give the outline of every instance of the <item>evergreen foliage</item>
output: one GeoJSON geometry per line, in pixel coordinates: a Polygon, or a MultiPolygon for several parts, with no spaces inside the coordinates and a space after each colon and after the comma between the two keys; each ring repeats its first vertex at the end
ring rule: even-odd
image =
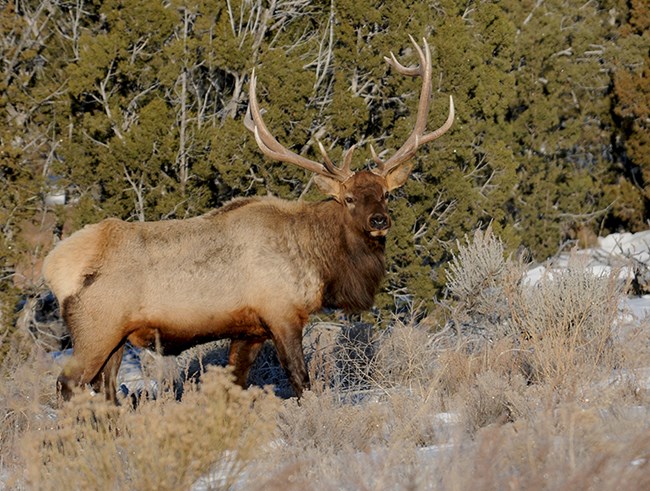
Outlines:
{"type": "Polygon", "coordinates": [[[440,270],[449,259],[458,238],[488,222],[510,250],[523,245],[539,260],[555,252],[583,226],[599,232],[645,229],[650,169],[648,146],[650,109],[650,11],[643,0],[522,0],[482,1],[270,0],[84,0],[26,0],[5,2],[0,9],[2,71],[0,83],[0,157],[3,293],[12,288],[19,256],[41,257],[52,244],[21,245],[21,222],[37,222],[52,214],[64,233],[111,215],[134,221],[195,216],[235,196],[271,193],[292,199],[320,199],[304,170],[266,160],[243,125],[250,71],[257,66],[261,101],[269,129],[284,145],[317,160],[316,142],[320,139],[335,160],[354,143],[358,144],[356,168],[370,165],[369,143],[391,155],[413,129],[420,82],[392,73],[382,58],[391,51],[408,62],[416,62],[406,34],[427,38],[433,50],[434,96],[428,127],[438,127],[446,117],[449,94],[454,95],[457,117],[453,130],[418,153],[412,178],[390,203],[394,220],[388,247],[389,276],[378,306],[390,307],[397,297],[431,301],[445,280],[440,270]],[[68,203],[63,207],[46,206],[45,196],[65,188],[68,203]]]}

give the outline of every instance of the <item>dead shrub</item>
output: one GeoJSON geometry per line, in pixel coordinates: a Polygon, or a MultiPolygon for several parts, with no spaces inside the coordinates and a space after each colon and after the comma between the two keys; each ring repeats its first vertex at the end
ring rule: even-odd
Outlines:
{"type": "Polygon", "coordinates": [[[447,441],[449,435],[445,428],[436,425],[433,417],[439,409],[433,389],[427,398],[407,390],[390,390],[379,400],[371,399],[356,403],[343,402],[337,393],[328,390],[320,393],[307,392],[298,405],[295,401],[287,401],[279,419],[281,442],[267,460],[255,467],[254,473],[268,478],[245,483],[256,489],[404,489],[405,484],[420,481],[416,448],[447,441]]]}
{"type": "Polygon", "coordinates": [[[573,254],[566,269],[545,276],[535,286],[523,286],[511,292],[510,298],[511,306],[512,328],[530,365],[533,380],[540,382],[549,382],[559,386],[571,386],[578,381],[591,380],[602,375],[603,370],[610,371],[618,360],[620,351],[613,337],[612,330],[619,315],[619,307],[627,286],[619,279],[617,271],[597,275],[588,268],[584,258],[573,254]]]}
{"type": "Polygon", "coordinates": [[[32,339],[18,332],[7,341],[8,349],[0,364],[0,450],[0,467],[14,468],[22,466],[22,461],[15,451],[22,441],[26,432],[44,428],[54,416],[53,406],[55,399],[55,378],[51,361],[41,349],[33,344],[32,339]]]}
{"type": "Polygon", "coordinates": [[[485,231],[477,230],[471,240],[466,237],[465,244],[458,243],[458,252],[454,254],[447,270],[447,291],[456,303],[451,309],[451,319],[459,335],[463,335],[465,342],[470,342],[470,336],[486,339],[494,339],[509,334],[505,324],[510,317],[510,307],[507,296],[508,291],[518,284],[525,268],[525,264],[521,258],[517,261],[505,256],[504,247],[500,239],[493,234],[490,226],[485,231]]]}
{"type": "Polygon", "coordinates": [[[278,399],[260,389],[245,391],[231,383],[230,378],[222,369],[212,369],[204,377],[200,389],[185,392],[183,403],[170,398],[143,402],[134,410],[110,405],[101,398],[82,393],[70,403],[63,406],[49,428],[26,432],[23,447],[27,484],[36,489],[60,489],[64,487],[75,489],[188,489],[198,478],[207,474],[216,462],[229,462],[220,477],[223,485],[232,484],[242,472],[247,461],[272,439],[275,427],[274,419],[278,408],[278,399]]]}
{"type": "Polygon", "coordinates": [[[499,425],[519,419],[522,415],[527,413],[527,385],[523,375],[516,373],[508,375],[490,370],[478,373],[473,383],[465,386],[457,395],[459,401],[457,405],[460,409],[463,422],[468,432],[472,434],[481,428],[495,424],[499,425]]]}
{"type": "Polygon", "coordinates": [[[438,350],[434,334],[425,326],[414,320],[405,322],[396,318],[392,325],[377,336],[376,341],[375,355],[373,361],[372,381],[374,385],[383,388],[400,387],[419,391],[427,389],[435,379],[435,363],[438,350]]]}
{"type": "Polygon", "coordinates": [[[503,424],[528,414],[531,410],[528,399],[530,390],[522,367],[520,351],[511,337],[498,340],[493,343],[484,345],[480,351],[458,348],[444,350],[437,358],[438,396],[442,402],[441,406],[448,410],[460,413],[465,430],[472,434],[482,427],[493,424],[503,424]]]}
{"type": "Polygon", "coordinates": [[[439,386],[446,396],[453,396],[469,385],[473,384],[477,376],[481,373],[491,371],[507,377],[516,374],[520,374],[525,371],[521,351],[513,337],[504,337],[492,343],[484,344],[480,350],[468,349],[463,345],[443,350],[439,352],[436,358],[436,375],[439,381],[439,386]]]}
{"type": "Polygon", "coordinates": [[[312,384],[312,391],[319,393],[330,390],[337,392],[352,392],[370,389],[372,384],[372,360],[375,354],[375,337],[374,326],[360,322],[335,323],[327,322],[318,322],[309,326],[303,340],[306,359],[312,384]]]}
{"type": "Polygon", "coordinates": [[[475,443],[462,445],[448,463],[447,471],[443,477],[444,489],[530,489],[534,490],[561,489],[646,489],[650,483],[647,466],[650,458],[648,451],[650,440],[648,413],[642,418],[628,419],[612,426],[615,419],[603,417],[602,413],[594,409],[586,409],[574,403],[567,403],[555,408],[541,411],[533,418],[501,426],[489,426],[476,433],[475,443]]]}
{"type": "Polygon", "coordinates": [[[384,423],[384,433],[388,447],[401,446],[405,448],[416,448],[434,445],[447,442],[452,428],[444,421],[440,420],[434,416],[442,412],[441,404],[437,396],[437,386],[432,382],[427,393],[405,390],[391,392],[385,402],[384,423]]]}
{"type": "Polygon", "coordinates": [[[310,391],[306,393],[299,403],[295,400],[287,401],[278,416],[279,434],[282,439],[289,457],[301,457],[306,450],[317,450],[319,454],[335,454],[345,449],[363,450],[385,440],[383,424],[385,417],[384,406],[374,403],[362,404],[344,404],[335,392],[327,390],[319,394],[310,391]]]}
{"type": "Polygon", "coordinates": [[[383,490],[433,489],[427,481],[429,474],[423,475],[423,470],[418,459],[417,451],[412,447],[400,443],[390,447],[364,451],[356,451],[349,449],[343,449],[336,454],[319,454],[315,452],[306,453],[300,461],[280,461],[276,466],[269,468],[260,468],[258,472],[259,478],[246,483],[246,489],[270,491],[288,491],[317,490],[321,491],[358,490],[383,490]]]}
{"type": "Polygon", "coordinates": [[[463,363],[474,363],[473,357],[463,358],[465,352],[475,352],[481,356],[491,353],[489,346],[500,339],[509,339],[516,359],[517,368],[529,382],[554,385],[558,391],[576,392],[576,384],[588,385],[588,381],[601,377],[622,361],[625,351],[621,343],[615,340],[612,330],[620,316],[619,307],[628,285],[619,278],[619,270],[597,273],[591,268],[587,258],[576,253],[571,255],[566,268],[549,272],[534,285],[523,279],[524,262],[505,258],[502,244],[488,228],[485,232],[477,231],[473,239],[460,246],[448,270],[448,288],[455,303],[450,307],[452,322],[458,330],[457,355],[444,354],[440,360],[440,364],[456,363],[457,374],[449,374],[442,384],[453,392],[452,386],[471,375],[469,367],[459,366],[463,363]]]}

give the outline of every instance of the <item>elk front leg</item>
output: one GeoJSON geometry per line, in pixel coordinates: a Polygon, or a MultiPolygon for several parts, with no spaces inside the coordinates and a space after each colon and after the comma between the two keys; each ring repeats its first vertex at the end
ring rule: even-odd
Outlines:
{"type": "Polygon", "coordinates": [[[246,339],[232,339],[229,354],[229,365],[235,367],[233,371],[235,378],[235,383],[246,389],[250,369],[263,345],[265,339],[256,339],[252,340],[246,339]]]}
{"type": "Polygon", "coordinates": [[[309,390],[310,386],[309,376],[307,370],[304,357],[302,345],[302,327],[297,328],[289,328],[273,334],[273,340],[278,354],[279,360],[289,378],[289,380],[298,398],[301,398],[304,390],[309,390]]]}

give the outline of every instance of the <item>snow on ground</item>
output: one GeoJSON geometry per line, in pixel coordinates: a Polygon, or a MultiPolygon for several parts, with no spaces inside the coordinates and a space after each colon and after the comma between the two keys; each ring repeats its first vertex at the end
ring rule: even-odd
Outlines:
{"type": "MultiPolygon", "coordinates": [[[[640,287],[650,287],[650,231],[635,233],[616,233],[598,239],[598,246],[591,248],[563,253],[529,270],[524,276],[524,284],[534,286],[544,278],[552,279],[553,275],[567,268],[571,260],[584,261],[586,266],[595,276],[608,276],[615,272],[621,281],[630,281],[635,280],[640,287]]],[[[627,297],[621,306],[621,320],[627,322],[641,321],[650,316],[650,294],[627,297]]]]}
{"type": "Polygon", "coordinates": [[[631,233],[618,233],[609,235],[605,237],[598,238],[598,249],[608,254],[616,256],[630,257],[646,265],[650,265],[650,230],[633,234],[631,233]]]}
{"type": "Polygon", "coordinates": [[[632,318],[638,320],[642,320],[650,316],[650,295],[644,295],[636,297],[630,297],[625,300],[625,305],[628,311],[632,318]]]}

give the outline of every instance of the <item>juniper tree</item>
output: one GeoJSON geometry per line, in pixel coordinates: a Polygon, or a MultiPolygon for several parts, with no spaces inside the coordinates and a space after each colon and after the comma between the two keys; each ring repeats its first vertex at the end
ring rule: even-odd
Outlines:
{"type": "Polygon", "coordinates": [[[432,300],[445,278],[440,274],[458,239],[488,222],[510,250],[524,244],[538,260],[556,252],[577,227],[585,226],[602,233],[622,227],[635,230],[645,226],[647,163],[647,115],[648,13],[644,2],[539,0],[489,2],[443,1],[268,0],[76,1],[8,2],[0,11],[3,65],[0,92],[0,177],[7,192],[0,196],[4,238],[2,257],[6,285],[11,284],[18,255],[33,254],[17,244],[20,217],[38,221],[47,210],[42,201],[50,186],[67,188],[68,204],[55,210],[64,233],[110,215],[133,221],[195,216],[235,196],[272,193],[287,198],[322,199],[303,170],[266,161],[243,125],[250,71],[256,66],[263,92],[258,94],[269,128],[286,147],[318,160],[317,141],[321,141],[335,161],[352,145],[357,143],[355,169],[371,165],[370,144],[389,155],[401,145],[413,126],[420,82],[394,74],[382,58],[392,50],[407,64],[416,62],[406,35],[428,39],[433,49],[434,92],[428,127],[435,128],[446,118],[449,94],[455,98],[457,118],[452,130],[415,157],[413,177],[391,202],[394,225],[388,244],[389,272],[379,307],[391,307],[397,297],[432,300]]]}
{"type": "Polygon", "coordinates": [[[608,221],[611,227],[636,230],[647,228],[648,212],[650,204],[650,193],[647,186],[650,181],[650,94],[650,8],[642,0],[632,0],[627,22],[621,22],[614,76],[614,95],[610,100],[617,123],[617,130],[614,135],[614,141],[619,151],[615,164],[605,188],[608,198],[613,204],[613,212],[608,221]]]}

